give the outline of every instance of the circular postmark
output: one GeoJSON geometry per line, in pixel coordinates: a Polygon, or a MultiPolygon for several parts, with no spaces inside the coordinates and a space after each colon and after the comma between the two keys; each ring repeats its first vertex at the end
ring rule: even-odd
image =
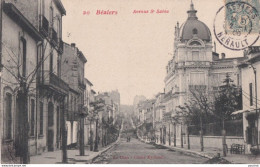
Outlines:
{"type": "Polygon", "coordinates": [[[257,9],[249,3],[241,1],[232,1],[227,3],[218,10],[215,17],[213,27],[215,36],[219,43],[225,47],[232,50],[238,50],[236,51],[242,50],[256,43],[259,38],[259,32],[260,28],[259,23],[259,14],[257,9]]]}

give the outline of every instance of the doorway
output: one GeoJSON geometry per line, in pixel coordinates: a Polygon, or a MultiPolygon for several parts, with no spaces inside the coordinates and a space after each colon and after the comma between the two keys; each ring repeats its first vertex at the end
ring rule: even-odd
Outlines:
{"type": "Polygon", "coordinates": [[[54,128],[53,130],[54,122],[54,108],[53,103],[49,102],[48,105],[48,122],[47,126],[48,124],[47,130],[48,128],[47,133],[47,143],[48,151],[54,151],[54,128]]]}

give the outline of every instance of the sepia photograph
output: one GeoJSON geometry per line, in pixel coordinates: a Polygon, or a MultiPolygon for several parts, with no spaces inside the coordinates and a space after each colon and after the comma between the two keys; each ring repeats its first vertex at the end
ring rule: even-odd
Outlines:
{"type": "Polygon", "coordinates": [[[0,163],[2,167],[21,167],[44,164],[49,165],[128,164],[170,164],[181,165],[188,164],[194,166],[199,164],[244,165],[250,167],[259,167],[260,161],[260,39],[260,0],[55,0],[0,0],[0,124],[1,150],[0,163]]]}

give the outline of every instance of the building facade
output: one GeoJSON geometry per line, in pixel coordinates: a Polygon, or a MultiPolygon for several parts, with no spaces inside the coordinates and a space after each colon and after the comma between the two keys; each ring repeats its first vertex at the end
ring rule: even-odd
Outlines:
{"type": "Polygon", "coordinates": [[[243,116],[243,126],[244,140],[247,146],[248,150],[253,146],[260,142],[259,138],[260,134],[259,122],[259,110],[260,104],[259,100],[260,94],[260,89],[257,89],[260,82],[259,76],[260,68],[260,47],[258,46],[250,46],[245,52],[246,57],[247,55],[247,59],[242,63],[238,66],[241,68],[242,78],[242,92],[243,109],[235,112],[234,115],[241,114],[242,112],[243,116]]]}
{"type": "MultiPolygon", "coordinates": [[[[40,0],[34,1],[23,1],[7,0],[3,2],[3,31],[8,37],[3,37],[3,43],[6,43],[6,56],[3,56],[3,60],[7,61],[4,66],[12,68],[9,72],[13,72],[17,74],[18,78],[21,77],[23,85],[27,85],[28,91],[27,101],[28,111],[25,115],[28,115],[28,123],[29,134],[29,140],[28,147],[31,155],[47,151],[52,151],[61,148],[61,117],[65,110],[67,103],[67,98],[69,87],[61,78],[61,59],[63,51],[62,32],[62,17],[67,13],[59,0],[47,1],[40,0]],[[18,64],[20,67],[13,71],[18,64]],[[16,61],[13,56],[19,57],[16,61]],[[13,61],[15,64],[11,64],[13,61]]],[[[22,113],[24,116],[22,104],[23,98],[19,98],[16,93],[20,90],[26,90],[11,82],[14,81],[6,71],[7,76],[3,75],[3,79],[8,81],[12,85],[8,88],[1,86],[2,92],[6,99],[6,102],[1,103],[4,111],[4,117],[8,117],[10,123],[4,123],[4,132],[6,137],[11,139],[17,156],[21,156],[19,152],[19,146],[24,145],[21,142],[19,131],[24,128],[19,127],[21,122],[17,121],[17,116],[22,113]],[[15,85],[17,90],[13,90],[15,85]]],[[[12,76],[16,78],[14,74],[12,76]]]]}
{"type": "Polygon", "coordinates": [[[93,99],[91,101],[91,96],[93,96],[92,92],[91,92],[93,85],[87,78],[83,79],[85,80],[86,88],[84,95],[84,108],[86,108],[88,112],[88,116],[85,118],[84,127],[85,132],[84,133],[85,137],[84,135],[84,141],[85,145],[89,145],[90,143],[90,133],[93,133],[93,131],[91,132],[92,127],[91,126],[90,112],[91,110],[91,102],[94,102],[93,99]]]}
{"type": "Polygon", "coordinates": [[[80,134],[79,130],[85,125],[79,125],[84,123],[84,119],[82,114],[85,112],[84,109],[84,96],[86,88],[86,85],[84,77],[84,67],[87,60],[81,51],[77,48],[75,44],[73,43],[70,45],[66,43],[64,43],[64,52],[62,58],[62,63],[61,70],[62,68],[62,73],[61,75],[63,80],[69,85],[68,106],[68,110],[66,123],[68,132],[67,143],[68,145],[75,146],[77,145],[79,141],[80,134]]]}
{"type": "MultiPolygon", "coordinates": [[[[175,33],[173,57],[168,63],[166,68],[167,74],[164,81],[165,83],[165,93],[163,101],[165,108],[165,114],[175,117],[178,106],[184,106],[184,103],[189,102],[189,100],[192,96],[191,92],[197,90],[201,91],[207,95],[209,100],[213,100],[214,93],[222,83],[228,73],[236,86],[241,85],[241,76],[240,71],[237,65],[245,59],[245,57],[235,58],[226,58],[224,52],[219,58],[219,54],[214,51],[210,29],[204,23],[200,21],[196,15],[197,12],[194,7],[193,3],[191,3],[190,8],[187,12],[188,16],[187,20],[180,26],[178,22],[175,28],[175,33]]],[[[186,135],[181,135],[181,133],[185,133],[186,128],[184,124],[176,124],[176,128],[169,121],[167,129],[176,129],[177,143],[179,144],[183,139],[186,144],[186,138],[182,139],[180,138],[186,135]]]]}

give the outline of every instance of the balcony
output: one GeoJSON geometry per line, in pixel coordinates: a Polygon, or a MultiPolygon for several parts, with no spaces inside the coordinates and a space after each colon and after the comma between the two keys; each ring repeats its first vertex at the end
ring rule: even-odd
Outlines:
{"type": "Polygon", "coordinates": [[[46,18],[45,16],[41,15],[40,18],[40,31],[44,37],[47,37],[49,34],[49,22],[46,18]]]}
{"type": "Polygon", "coordinates": [[[56,46],[58,45],[58,40],[57,33],[52,27],[51,30],[51,43],[56,46]]]}
{"type": "Polygon", "coordinates": [[[207,86],[205,85],[189,85],[189,90],[203,91],[206,91],[207,86]]]}
{"type": "Polygon", "coordinates": [[[86,89],[86,84],[82,83],[83,82],[78,82],[78,84],[79,88],[84,89],[86,89]]]}
{"type": "Polygon", "coordinates": [[[68,121],[78,121],[79,119],[79,114],[72,110],[68,110],[67,117],[66,121],[67,120],[68,121]]]}
{"type": "Polygon", "coordinates": [[[177,64],[178,68],[187,67],[194,68],[198,67],[202,67],[206,68],[210,67],[210,62],[206,61],[188,61],[184,62],[181,62],[177,64]]]}
{"type": "Polygon", "coordinates": [[[41,80],[41,86],[47,87],[48,88],[53,92],[60,94],[65,94],[69,91],[69,87],[67,83],[66,83],[60,78],[55,74],[48,71],[44,71],[43,74],[44,77],[41,80]]]}
{"type": "Polygon", "coordinates": [[[64,41],[63,43],[62,39],[59,39],[59,45],[58,50],[61,55],[63,53],[63,49],[64,41]]]}

